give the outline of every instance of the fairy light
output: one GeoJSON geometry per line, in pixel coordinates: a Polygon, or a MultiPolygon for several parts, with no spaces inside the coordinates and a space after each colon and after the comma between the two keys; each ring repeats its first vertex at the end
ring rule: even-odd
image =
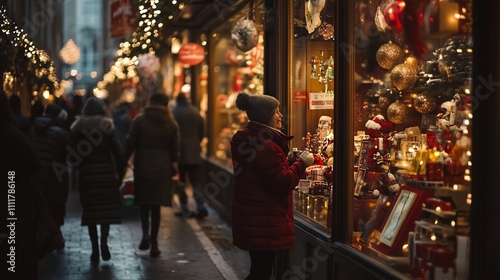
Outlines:
{"type": "Polygon", "coordinates": [[[27,58],[30,64],[29,68],[22,71],[32,72],[37,79],[32,81],[37,89],[33,90],[33,94],[39,89],[54,88],[52,89],[57,90],[59,86],[53,65],[53,62],[45,51],[37,48],[33,42],[28,37],[28,35],[11,20],[7,17],[5,7],[0,7],[0,29],[10,42],[12,47],[19,53],[23,54],[25,58],[27,58]]]}

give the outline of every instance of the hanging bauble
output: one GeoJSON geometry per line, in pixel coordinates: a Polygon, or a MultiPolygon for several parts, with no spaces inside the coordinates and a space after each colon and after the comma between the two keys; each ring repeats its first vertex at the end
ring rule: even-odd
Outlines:
{"type": "Polygon", "coordinates": [[[324,40],[329,40],[334,39],[334,29],[333,25],[325,22],[323,22],[318,28],[318,33],[322,36],[324,40]]]}
{"type": "Polygon", "coordinates": [[[389,96],[385,95],[379,97],[378,103],[381,108],[386,108],[394,101],[389,96]]]}
{"type": "Polygon", "coordinates": [[[393,30],[402,30],[403,28],[403,20],[405,4],[405,1],[394,1],[386,6],[384,10],[384,16],[385,20],[389,27],[393,30]]]}
{"type": "Polygon", "coordinates": [[[137,71],[139,75],[141,78],[150,79],[154,78],[157,76],[160,69],[160,61],[158,57],[153,54],[147,53],[149,54],[143,54],[138,57],[137,71]]]}
{"type": "Polygon", "coordinates": [[[231,32],[231,38],[234,45],[240,50],[244,52],[249,51],[257,45],[258,41],[258,32],[254,22],[252,20],[245,18],[241,18],[243,19],[238,20],[234,26],[231,32]]]}
{"type": "Polygon", "coordinates": [[[404,60],[404,54],[400,47],[398,45],[391,43],[386,43],[388,44],[383,44],[377,51],[376,55],[376,59],[378,63],[381,67],[385,69],[390,70],[395,66],[403,62],[404,60]]]}
{"type": "Polygon", "coordinates": [[[414,69],[414,71],[418,71],[419,62],[417,58],[415,56],[411,55],[412,56],[408,56],[405,60],[404,63],[409,66],[413,68],[411,69],[414,69]]]}
{"type": "Polygon", "coordinates": [[[75,43],[72,39],[69,39],[60,51],[59,54],[64,63],[69,64],[71,65],[77,63],[80,58],[80,53],[81,55],[80,49],[75,43]]]}
{"type": "Polygon", "coordinates": [[[380,93],[380,97],[378,99],[378,105],[382,108],[384,109],[388,107],[394,102],[394,94],[392,94],[390,90],[385,91],[387,92],[380,93]]]}
{"type": "Polygon", "coordinates": [[[430,113],[434,111],[437,105],[436,98],[428,94],[423,93],[419,93],[414,97],[413,101],[413,105],[416,111],[422,114],[426,114],[430,113]]]}
{"type": "Polygon", "coordinates": [[[401,64],[397,65],[391,70],[390,77],[392,83],[397,89],[401,90],[405,90],[411,88],[416,81],[417,77],[417,73],[411,66],[404,64],[401,64]]]}
{"type": "Polygon", "coordinates": [[[409,114],[408,109],[404,104],[398,101],[397,101],[389,105],[389,106],[387,110],[387,116],[389,120],[395,124],[401,124],[406,122],[409,114]]]}

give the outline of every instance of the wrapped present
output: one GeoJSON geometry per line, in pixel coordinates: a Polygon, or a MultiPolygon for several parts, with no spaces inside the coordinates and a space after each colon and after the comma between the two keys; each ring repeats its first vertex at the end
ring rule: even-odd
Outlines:
{"type": "Polygon", "coordinates": [[[453,162],[449,162],[445,164],[444,169],[444,181],[445,185],[450,187],[454,185],[457,185],[466,184],[466,182],[464,178],[467,167],[458,163],[453,162]]]}
{"type": "Polygon", "coordinates": [[[426,179],[429,181],[443,181],[444,179],[444,174],[443,163],[437,162],[427,162],[425,172],[426,170],[426,179]]]}
{"type": "Polygon", "coordinates": [[[318,165],[313,165],[306,168],[306,175],[307,173],[309,179],[313,181],[326,181],[325,172],[326,172],[331,168],[330,166],[318,165]]]}

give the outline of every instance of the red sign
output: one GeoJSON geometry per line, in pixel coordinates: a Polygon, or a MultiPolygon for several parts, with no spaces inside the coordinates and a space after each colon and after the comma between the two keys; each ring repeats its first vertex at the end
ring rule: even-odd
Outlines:
{"type": "Polygon", "coordinates": [[[126,36],[131,30],[136,28],[137,24],[137,20],[135,14],[129,0],[111,0],[110,5],[110,35],[113,37],[119,37],[126,36]]]}
{"type": "Polygon", "coordinates": [[[205,50],[201,45],[194,43],[188,43],[183,45],[182,45],[178,53],[178,60],[182,63],[192,66],[196,65],[200,63],[204,60],[205,56],[205,50]]]}
{"type": "Polygon", "coordinates": [[[300,91],[294,91],[293,94],[293,102],[296,103],[301,103],[305,104],[307,100],[307,98],[306,91],[302,90],[300,91]]]}

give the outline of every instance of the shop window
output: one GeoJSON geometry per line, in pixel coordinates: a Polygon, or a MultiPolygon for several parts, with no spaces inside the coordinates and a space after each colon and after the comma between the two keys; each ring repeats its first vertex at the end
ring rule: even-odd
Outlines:
{"type": "Polygon", "coordinates": [[[244,127],[248,121],[246,113],[236,108],[235,102],[237,94],[242,91],[253,95],[264,94],[263,84],[264,66],[264,39],[263,21],[265,16],[263,2],[254,4],[249,4],[214,30],[211,35],[210,47],[211,59],[210,68],[212,81],[209,105],[211,109],[210,136],[209,156],[230,168],[232,163],[231,158],[230,141],[235,132],[244,127]]]}
{"type": "Polygon", "coordinates": [[[335,58],[334,49],[334,37],[333,14],[334,1],[310,1],[306,2],[295,0],[293,4],[293,38],[291,46],[290,64],[292,77],[290,86],[291,90],[288,103],[289,112],[288,117],[290,135],[294,135],[291,146],[298,151],[306,149],[315,154],[315,164],[308,168],[306,174],[294,192],[295,217],[299,219],[329,235],[331,228],[332,214],[331,199],[333,179],[332,175],[334,162],[333,155],[334,121],[333,117],[334,97],[333,87],[335,58]]]}
{"type": "Polygon", "coordinates": [[[472,20],[471,1],[374,1],[357,0],[355,6],[355,80],[354,123],[355,167],[353,197],[352,245],[360,250],[414,278],[439,279],[467,279],[468,262],[470,194],[471,179],[469,175],[471,139],[472,128],[470,124],[474,108],[472,93],[472,20]]]}

